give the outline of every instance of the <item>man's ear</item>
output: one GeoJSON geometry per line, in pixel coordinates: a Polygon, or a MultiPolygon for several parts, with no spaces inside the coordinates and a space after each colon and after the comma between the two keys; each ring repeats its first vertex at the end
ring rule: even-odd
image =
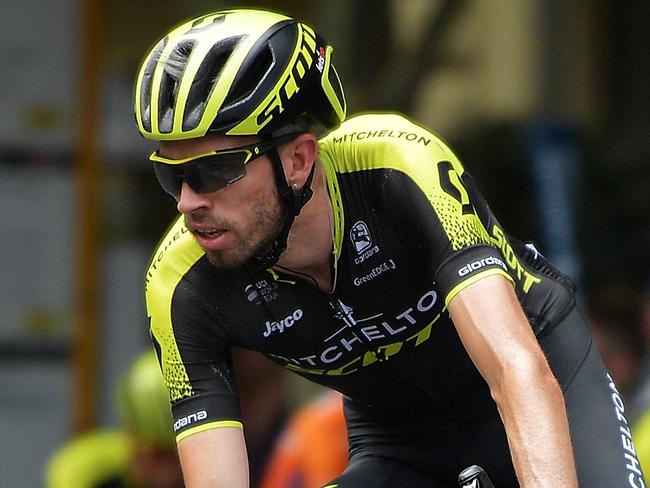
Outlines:
{"type": "Polygon", "coordinates": [[[318,139],[312,134],[306,133],[300,135],[286,145],[283,156],[288,184],[299,189],[303,187],[306,180],[318,155],[318,139]]]}

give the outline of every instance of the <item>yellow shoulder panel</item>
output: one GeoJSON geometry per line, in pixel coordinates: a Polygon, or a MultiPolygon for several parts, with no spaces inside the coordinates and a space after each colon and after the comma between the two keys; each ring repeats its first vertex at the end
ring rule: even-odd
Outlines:
{"type": "Polygon", "coordinates": [[[171,319],[171,304],[175,289],[184,276],[204,253],[184,224],[182,217],[179,217],[162,240],[155,252],[151,263],[146,275],[145,286],[145,293],[147,312],[150,319],[150,328],[153,336],[161,348],[161,359],[163,374],[172,402],[192,394],[191,387],[176,344],[171,319]]]}
{"type": "Polygon", "coordinates": [[[440,138],[401,115],[388,113],[370,113],[351,118],[320,141],[320,159],[329,175],[337,173],[341,174],[378,169],[394,170],[406,174],[420,189],[431,204],[454,250],[481,243],[490,244],[488,233],[475,213],[468,193],[462,182],[463,167],[458,158],[440,138]]]}

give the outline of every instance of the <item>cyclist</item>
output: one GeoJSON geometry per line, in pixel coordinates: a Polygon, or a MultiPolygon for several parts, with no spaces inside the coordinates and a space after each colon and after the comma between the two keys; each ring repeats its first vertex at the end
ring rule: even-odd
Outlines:
{"type": "Polygon", "coordinates": [[[70,441],[54,454],[46,469],[46,488],[98,488],[102,487],[165,488],[179,488],[184,485],[175,447],[173,431],[171,427],[172,419],[166,389],[162,380],[157,360],[152,350],[138,357],[123,376],[119,386],[119,410],[123,428],[95,430],[70,441]]]}
{"type": "Polygon", "coordinates": [[[230,356],[233,345],[256,350],[297,374],[342,392],[349,439],[349,466],[329,487],[456,487],[458,473],[469,464],[484,466],[496,486],[573,487],[644,486],[630,437],[625,437],[624,405],[605,371],[575,301],[573,284],[535,250],[507,236],[455,154],[431,132],[397,114],[366,114],[346,119],[343,91],[332,61],[332,48],[305,23],[268,11],[228,10],[189,20],[165,35],[145,57],[136,80],[135,115],[142,136],[160,143],[150,158],[161,187],[176,199],[180,216],[162,240],[148,269],[145,288],[152,335],[170,391],[181,462],[187,487],[247,487],[246,450],[230,356]]]}

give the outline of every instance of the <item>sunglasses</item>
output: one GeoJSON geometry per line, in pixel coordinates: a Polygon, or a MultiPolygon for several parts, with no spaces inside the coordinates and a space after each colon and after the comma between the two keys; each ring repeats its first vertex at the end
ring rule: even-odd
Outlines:
{"type": "Polygon", "coordinates": [[[160,155],[158,149],[148,158],[154,163],[154,170],[159,183],[165,192],[178,199],[181,193],[182,183],[186,182],[196,193],[211,193],[232,184],[246,175],[245,165],[283,144],[297,137],[301,133],[292,133],[274,138],[268,139],[249,145],[221,150],[217,150],[182,159],[170,159],[160,155]]]}

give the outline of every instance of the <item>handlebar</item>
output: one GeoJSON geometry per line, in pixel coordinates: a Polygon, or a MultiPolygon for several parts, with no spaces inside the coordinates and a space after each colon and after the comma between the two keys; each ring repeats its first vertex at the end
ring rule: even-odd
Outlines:
{"type": "Polygon", "coordinates": [[[458,481],[460,488],[494,488],[493,484],[484,470],[479,466],[473,465],[467,468],[466,468],[459,474],[458,481]]]}

